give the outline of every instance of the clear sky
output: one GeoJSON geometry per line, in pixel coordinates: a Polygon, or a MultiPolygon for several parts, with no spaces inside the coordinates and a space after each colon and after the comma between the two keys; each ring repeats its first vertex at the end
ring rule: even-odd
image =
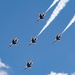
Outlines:
{"type": "MultiPolygon", "coordinates": [[[[69,1],[66,5],[60,12],[58,15],[51,23],[42,33],[38,38],[36,46],[35,44],[34,44],[29,47],[28,46],[31,40],[31,37],[38,35],[41,30],[45,25],[50,16],[58,4],[60,2],[58,2],[47,12],[44,20],[40,20],[37,24],[36,21],[39,16],[39,13],[44,12],[45,12],[50,5],[51,5],[54,0],[17,0],[0,0],[0,42],[1,40],[0,45],[0,75],[4,72],[7,72],[3,75],[46,75],[52,72],[52,71],[56,73],[62,73],[64,72],[69,74],[67,75],[70,75],[75,72],[75,23],[72,24],[62,36],[60,43],[59,41],[54,44],[51,43],[55,40],[55,35],[61,33],[69,23],[70,21],[73,17],[75,13],[75,0],[69,0],[69,1]],[[11,43],[11,39],[17,37],[18,37],[19,40],[17,46],[13,46],[10,48],[8,48],[9,44],[11,43]],[[27,69],[27,70],[23,72],[23,70],[26,65],[26,61],[31,61],[29,60],[33,60],[34,64],[33,64],[31,69],[27,69]]],[[[53,75],[52,73],[51,75],[53,75]]]]}

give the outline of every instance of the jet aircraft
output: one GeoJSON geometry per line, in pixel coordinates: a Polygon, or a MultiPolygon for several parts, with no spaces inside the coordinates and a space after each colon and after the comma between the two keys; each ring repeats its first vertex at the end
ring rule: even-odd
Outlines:
{"type": "Polygon", "coordinates": [[[44,12],[40,14],[38,20],[37,18],[37,22],[40,20],[44,20],[44,16],[46,15],[44,12]]]}
{"type": "Polygon", "coordinates": [[[36,36],[32,38],[30,44],[29,42],[29,46],[33,44],[36,44],[36,40],[38,39],[36,36]]]}
{"type": "Polygon", "coordinates": [[[13,40],[12,38],[12,41],[8,48],[14,45],[16,45],[19,39],[18,38],[14,38],[13,40]]]}
{"type": "Polygon", "coordinates": [[[23,71],[27,69],[28,68],[32,68],[32,66],[31,66],[33,63],[32,59],[29,63],[27,60],[26,65],[26,66],[23,71]]]}
{"type": "Polygon", "coordinates": [[[53,43],[52,43],[53,45],[56,41],[60,41],[60,38],[63,36],[61,34],[57,34],[55,39],[53,43]]]}

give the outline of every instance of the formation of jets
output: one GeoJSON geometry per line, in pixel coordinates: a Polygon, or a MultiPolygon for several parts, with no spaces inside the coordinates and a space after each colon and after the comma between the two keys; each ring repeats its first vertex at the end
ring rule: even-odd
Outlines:
{"type": "MultiPolygon", "coordinates": [[[[12,47],[13,45],[17,45],[19,39],[16,37],[17,38],[13,38],[11,42],[11,43],[8,48],[12,47]]],[[[33,44],[36,44],[36,41],[39,39],[37,38],[39,37],[35,36],[31,38],[31,42],[29,43],[28,47],[33,44]]],[[[26,62],[26,66],[23,71],[27,69],[28,68],[32,68],[33,61],[31,60],[32,61],[27,62],[29,61],[26,62]]],[[[55,39],[52,44],[56,43],[55,42],[60,40],[62,36],[61,34],[57,34],[55,39]]],[[[39,20],[43,20],[45,15],[46,15],[44,12],[40,14],[38,20],[37,18],[37,23],[39,20]]]]}
{"type": "MultiPolygon", "coordinates": [[[[33,44],[36,44],[36,42],[38,38],[39,37],[34,36],[36,37],[32,37],[31,40],[31,41],[28,46],[28,47],[33,44]]],[[[19,39],[18,38],[14,38],[13,40],[12,38],[11,45],[10,43],[9,48],[13,46],[14,45],[16,45],[19,39]]],[[[43,12],[44,13],[40,13],[39,18],[38,17],[37,21],[45,19],[44,18],[45,15],[47,15],[43,12]]],[[[61,34],[57,34],[56,37],[56,38],[52,44],[59,40],[61,40],[59,39],[63,36],[61,34]]]]}

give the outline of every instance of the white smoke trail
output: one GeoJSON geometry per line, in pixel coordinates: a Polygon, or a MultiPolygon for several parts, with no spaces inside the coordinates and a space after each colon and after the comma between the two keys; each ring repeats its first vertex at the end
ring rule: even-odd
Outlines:
{"type": "Polygon", "coordinates": [[[75,15],[74,15],[70,22],[67,26],[63,31],[62,34],[75,22],[75,15]]]}
{"type": "Polygon", "coordinates": [[[70,0],[60,0],[60,1],[51,15],[46,24],[42,29],[38,35],[39,36],[49,25],[56,17],[57,15],[58,17],[58,15],[62,9],[66,6],[66,3],[70,0]]]}
{"type": "Polygon", "coordinates": [[[56,3],[60,0],[54,0],[52,4],[50,6],[46,11],[45,13],[47,13],[56,3]]]}

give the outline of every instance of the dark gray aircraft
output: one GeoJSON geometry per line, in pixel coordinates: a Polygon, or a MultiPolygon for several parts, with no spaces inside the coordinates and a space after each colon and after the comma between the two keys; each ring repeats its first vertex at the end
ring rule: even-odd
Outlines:
{"type": "Polygon", "coordinates": [[[26,66],[23,71],[27,69],[28,68],[32,68],[32,66],[31,66],[33,63],[32,59],[29,63],[27,60],[26,66]]]}
{"type": "Polygon", "coordinates": [[[38,39],[36,36],[32,38],[30,44],[29,42],[29,46],[33,44],[36,44],[36,40],[38,39]]]}
{"type": "Polygon", "coordinates": [[[40,14],[38,20],[37,18],[37,22],[40,20],[44,20],[44,16],[46,15],[44,12],[40,14]]]}
{"type": "Polygon", "coordinates": [[[16,39],[12,39],[12,41],[10,45],[8,46],[10,47],[17,44],[18,40],[18,38],[14,38],[16,39]]]}
{"type": "Polygon", "coordinates": [[[52,44],[53,44],[57,41],[60,41],[60,38],[63,36],[61,34],[57,34],[56,37],[56,38],[52,44]]]}

